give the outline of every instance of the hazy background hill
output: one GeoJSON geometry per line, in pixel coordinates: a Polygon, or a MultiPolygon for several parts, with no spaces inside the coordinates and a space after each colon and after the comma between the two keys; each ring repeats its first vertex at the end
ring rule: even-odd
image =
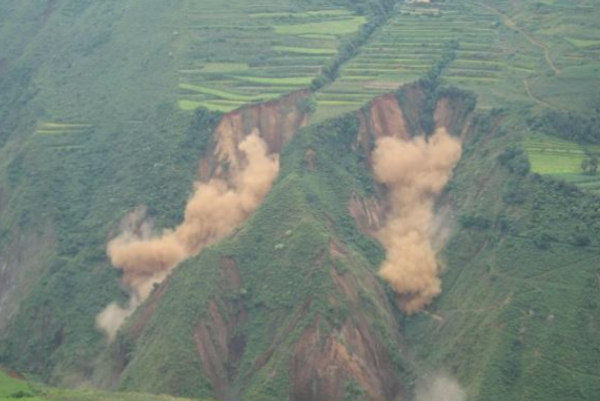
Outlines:
{"type": "Polygon", "coordinates": [[[265,0],[261,2],[206,0],[83,1],[79,0],[3,0],[0,9],[0,363],[52,384],[233,400],[411,399],[420,378],[438,375],[451,376],[464,387],[468,400],[595,400],[600,393],[599,356],[600,232],[600,180],[590,167],[600,152],[600,8],[593,0],[495,1],[439,0],[427,4],[386,0],[354,1],[265,0]],[[127,302],[128,295],[106,255],[106,247],[130,212],[143,205],[157,230],[178,225],[195,180],[228,173],[217,144],[228,123],[235,144],[256,127],[281,162],[279,177],[261,207],[229,237],[182,264],[135,313],[111,345],[95,325],[95,318],[111,301],[127,302]],[[463,157],[436,207],[453,232],[440,254],[446,265],[441,296],[422,313],[409,317],[399,311],[392,289],[376,275],[386,252],[371,234],[380,227],[386,190],[374,180],[371,151],[380,136],[430,134],[434,127],[445,126],[463,141],[463,157]]]}

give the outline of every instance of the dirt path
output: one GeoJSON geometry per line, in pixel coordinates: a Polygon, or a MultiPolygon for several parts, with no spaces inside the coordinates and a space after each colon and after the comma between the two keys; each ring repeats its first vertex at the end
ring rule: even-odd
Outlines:
{"type": "Polygon", "coordinates": [[[529,98],[530,98],[534,101],[542,105],[551,108],[556,109],[558,108],[544,101],[532,93],[531,89],[530,88],[528,79],[524,79],[523,81],[525,90],[529,98]]]}
{"type": "Polygon", "coordinates": [[[499,10],[488,5],[477,2],[474,2],[474,4],[489,10],[501,16],[505,25],[510,28],[522,34],[530,43],[539,48],[543,50],[546,62],[550,68],[554,71],[555,74],[560,74],[561,71],[554,63],[551,56],[550,50],[548,46],[535,39],[528,33],[520,27],[519,27],[517,23],[508,16],[499,10]]]}

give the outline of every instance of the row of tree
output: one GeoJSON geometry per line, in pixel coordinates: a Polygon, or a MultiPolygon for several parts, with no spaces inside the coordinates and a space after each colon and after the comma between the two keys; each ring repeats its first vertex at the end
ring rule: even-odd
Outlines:
{"type": "Polygon", "coordinates": [[[338,77],[341,66],[355,56],[360,48],[366,43],[376,30],[388,20],[391,12],[395,4],[395,0],[373,0],[359,4],[353,1],[341,0],[338,3],[347,7],[356,9],[357,13],[367,15],[370,20],[356,34],[341,43],[337,56],[323,67],[321,74],[314,79],[311,84],[311,90],[316,91],[335,81],[338,77]]]}
{"type": "Polygon", "coordinates": [[[582,144],[600,144],[600,93],[592,103],[587,116],[579,113],[559,110],[550,110],[544,113],[540,116],[530,117],[529,124],[532,129],[551,135],[582,144]]]}

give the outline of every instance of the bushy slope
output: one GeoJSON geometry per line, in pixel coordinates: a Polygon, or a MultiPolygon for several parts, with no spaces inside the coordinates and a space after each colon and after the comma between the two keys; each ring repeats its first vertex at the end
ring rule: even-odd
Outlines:
{"type": "MultiPolygon", "coordinates": [[[[284,152],[280,179],[259,211],[231,238],[208,250],[179,268],[176,274],[154,295],[160,298],[152,315],[140,335],[138,327],[146,313],[143,309],[136,314],[117,348],[131,346],[129,362],[122,374],[121,388],[194,395],[210,395],[219,380],[225,380],[224,388],[249,400],[277,400],[287,398],[297,388],[298,372],[294,372],[293,360],[300,356],[295,352],[303,334],[316,324],[324,342],[331,336],[344,337],[343,326],[359,327],[365,318],[369,325],[360,330],[370,330],[376,344],[361,344],[378,352],[378,347],[384,347],[380,364],[389,364],[398,373],[388,372],[394,382],[404,369],[399,355],[393,351],[398,345],[398,327],[387,299],[374,275],[382,253],[378,245],[358,232],[346,207],[353,193],[364,194],[372,190],[372,182],[359,155],[351,150],[359,128],[357,115],[348,117],[301,131],[284,152]],[[207,362],[207,349],[214,347],[228,370],[221,379],[219,369],[207,362]],[[207,327],[206,344],[198,343],[204,321],[207,327]],[[344,282],[359,299],[351,299],[339,282],[344,282]],[[228,337],[224,350],[219,344],[219,336],[228,337]]],[[[353,386],[350,381],[338,383],[343,387],[353,386]]],[[[343,370],[345,362],[340,359],[338,369],[343,370]]],[[[377,375],[376,367],[367,366],[377,375]]],[[[342,375],[339,380],[352,379],[342,375]]]]}
{"type": "Polygon", "coordinates": [[[444,253],[447,266],[442,295],[429,312],[407,321],[407,335],[423,362],[418,366],[421,371],[449,370],[467,385],[470,400],[593,400],[600,392],[600,381],[596,369],[600,348],[598,333],[599,265],[600,209],[596,198],[569,185],[555,182],[527,172],[527,163],[523,153],[513,149],[527,130],[516,111],[508,109],[477,118],[466,144],[466,151],[444,201],[452,205],[460,222],[444,253]]]}
{"type": "MultiPolygon", "coordinates": [[[[565,133],[545,132],[536,119],[549,110],[567,110],[594,119],[588,105],[598,92],[597,8],[590,0],[439,2],[398,5],[386,0],[355,1],[271,0],[264,2],[207,0],[57,1],[5,0],[0,7],[0,361],[53,382],[76,385],[84,383],[133,391],[254,400],[366,399],[379,391],[380,399],[411,398],[415,377],[448,370],[467,388],[469,400],[594,400],[600,393],[598,372],[599,212],[596,196],[550,179],[536,157],[540,135],[565,133]],[[479,95],[479,113],[468,130],[459,123],[453,134],[465,134],[465,154],[439,207],[451,206],[456,224],[443,254],[447,266],[442,297],[424,313],[408,319],[397,312],[393,295],[376,275],[384,250],[357,227],[348,204],[383,195],[370,177],[367,149],[356,144],[370,99],[424,74],[431,85],[417,103],[399,93],[410,126],[432,126],[440,81],[467,87],[479,95]],[[126,295],[105,256],[106,242],[117,233],[119,220],[137,206],[146,205],[158,228],[179,223],[201,157],[205,156],[221,114],[245,104],[262,102],[308,86],[319,91],[302,106],[317,113],[314,124],[300,131],[283,151],[281,176],[260,210],[229,238],[183,264],[131,318],[113,346],[107,346],[93,319],[112,300],[126,301],[126,295]]],[[[43,396],[58,400],[101,399],[133,400],[148,396],[52,391],[43,396]]],[[[596,148],[568,143],[580,157],[596,148]]]]}

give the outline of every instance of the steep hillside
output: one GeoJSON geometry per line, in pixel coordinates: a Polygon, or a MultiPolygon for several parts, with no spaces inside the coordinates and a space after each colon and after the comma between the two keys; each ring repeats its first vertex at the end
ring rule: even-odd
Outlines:
{"type": "Polygon", "coordinates": [[[554,400],[596,400],[600,395],[599,359],[600,218],[597,158],[600,154],[600,110],[599,7],[591,0],[498,1],[268,0],[258,3],[247,0],[107,0],[7,0],[0,2],[0,363],[55,386],[90,388],[123,393],[52,389],[0,376],[0,398],[15,395],[46,401],[172,399],[163,395],[236,401],[323,400],[429,401],[554,400]]]}
{"type": "Polygon", "coordinates": [[[418,371],[425,373],[442,369],[450,372],[464,382],[472,400],[504,400],[508,399],[541,400],[550,398],[565,400],[592,400],[600,393],[600,380],[595,371],[599,355],[598,325],[599,265],[599,209],[597,198],[571,186],[528,173],[528,166],[523,151],[513,147],[527,131],[520,119],[518,111],[508,109],[476,117],[465,146],[465,151],[442,205],[451,205],[459,222],[444,252],[447,269],[443,282],[442,295],[429,311],[406,322],[406,333],[410,346],[415,348],[418,371]]]}
{"type": "MultiPolygon", "coordinates": [[[[175,275],[156,290],[144,307],[133,316],[110,354],[112,375],[119,378],[120,388],[185,395],[214,395],[222,399],[276,400],[288,397],[294,400],[361,398],[360,394],[373,400],[405,399],[413,379],[402,357],[403,344],[393,299],[375,274],[383,255],[381,247],[358,231],[351,214],[363,222],[369,213],[377,213],[377,199],[370,198],[378,186],[371,177],[369,159],[374,138],[385,136],[410,136],[411,132],[401,128],[400,122],[384,115],[392,108],[401,120],[403,113],[394,95],[376,101],[371,108],[325,123],[301,129],[282,155],[282,170],[278,181],[259,211],[233,236],[179,267],[175,275]],[[381,124],[397,124],[386,128],[381,124]]],[[[457,102],[458,106],[449,108],[445,118],[456,121],[451,128],[460,131],[473,104],[460,105],[461,96],[457,94],[456,99],[440,98],[440,104],[457,102]]],[[[415,87],[412,91],[418,98],[420,90],[415,87]]]]}
{"type": "MultiPolygon", "coordinates": [[[[359,29],[366,19],[341,5],[329,5],[282,1],[259,5],[244,0],[233,4],[203,2],[202,7],[193,1],[115,2],[48,1],[46,8],[33,1],[10,1],[0,4],[2,55],[0,74],[2,125],[0,129],[2,170],[0,181],[0,263],[0,323],[3,359],[54,381],[80,383],[93,371],[95,357],[103,347],[103,334],[97,331],[93,318],[112,300],[125,300],[127,294],[119,286],[119,274],[109,266],[104,253],[107,242],[117,231],[119,220],[136,207],[145,204],[157,227],[172,227],[180,220],[197,171],[197,164],[220,120],[219,113],[188,106],[230,111],[245,103],[263,101],[309,85],[324,64],[336,56],[338,42],[359,29]],[[327,41],[328,51],[313,55],[296,49],[314,48],[313,29],[332,23],[341,26],[327,41]],[[276,82],[264,82],[278,67],[280,71],[276,82]],[[249,13],[252,22],[234,25],[249,13]],[[223,72],[232,88],[229,92],[223,72]],[[296,29],[287,33],[288,25],[296,29]]],[[[271,122],[264,118],[257,127],[266,129],[271,122]]],[[[384,11],[366,6],[365,14],[384,11]]]]}

